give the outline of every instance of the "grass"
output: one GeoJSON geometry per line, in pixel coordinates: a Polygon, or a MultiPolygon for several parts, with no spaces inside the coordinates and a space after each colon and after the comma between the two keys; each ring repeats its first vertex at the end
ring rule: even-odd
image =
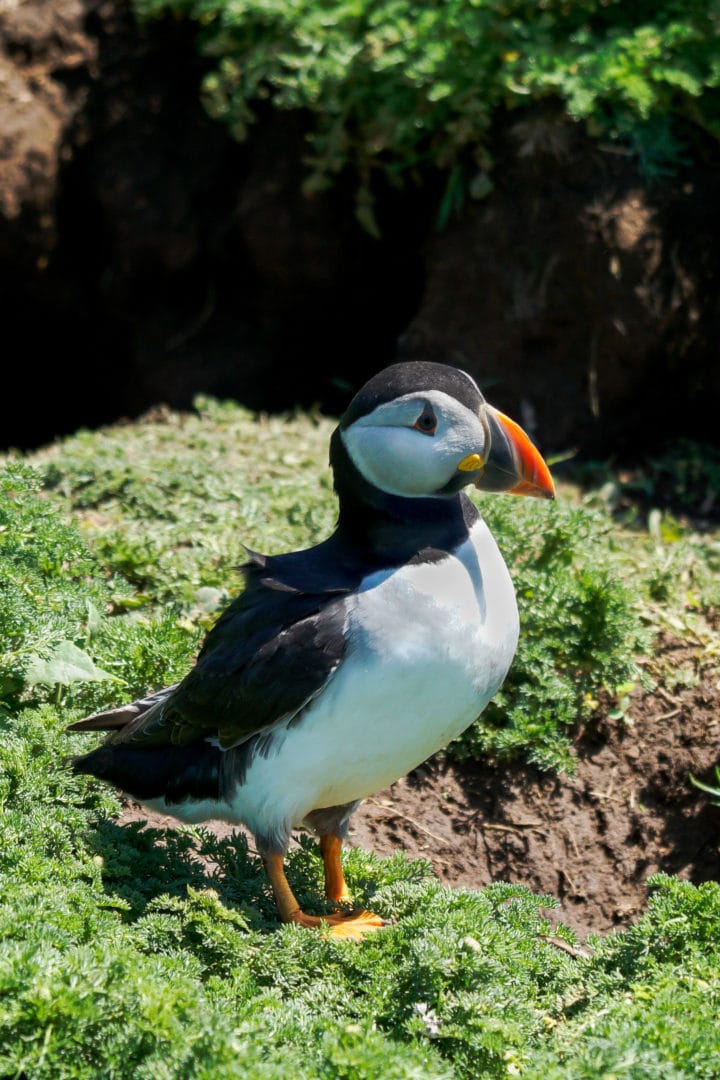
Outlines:
{"type": "MultiPolygon", "coordinates": [[[[64,734],[65,723],[84,712],[174,679],[190,664],[200,636],[237,584],[242,542],[268,553],[314,543],[333,528],[334,503],[325,462],[331,422],[321,417],[256,418],[233,405],[199,400],[197,413],[79,435],[9,465],[0,492],[2,608],[0,792],[0,1075],[32,1078],[137,1077],[361,1078],[540,1077],[713,1077],[720,1071],[719,887],[655,878],[648,914],[625,932],[594,940],[587,956],[568,929],[553,930],[546,916],[555,901],[503,883],[479,891],[444,889],[423,863],[349,851],[345,867],[356,898],[394,923],[360,946],[277,924],[261,866],[240,838],[223,844],[202,829],[162,832],[118,825],[115,795],[88,778],[72,776],[63,761],[84,739],[64,734]]],[[[528,754],[548,766],[571,760],[572,728],[597,707],[598,695],[613,696],[616,723],[626,723],[628,685],[641,677],[636,661],[659,631],[691,634],[703,664],[717,664],[719,644],[715,630],[717,539],[661,513],[653,531],[615,519],[607,492],[566,487],[557,507],[487,496],[482,505],[517,579],[525,645],[499,707],[452,752],[463,754],[528,754]]],[[[301,903],[317,896],[323,867],[310,844],[290,856],[290,872],[301,903]]]]}
{"type": "MultiPolygon", "coordinates": [[[[135,663],[126,663],[127,648],[116,648],[120,634],[133,638],[136,652],[162,612],[165,630],[151,642],[146,658],[155,657],[154,679],[144,666],[140,675],[152,686],[160,683],[163,662],[173,679],[190,660],[199,635],[241,585],[235,566],[244,559],[242,543],[268,554],[308,546],[329,535],[335,521],[335,502],[326,461],[332,422],[323,416],[255,417],[235,405],[198,398],[196,415],[176,415],[95,433],[82,433],[35,456],[47,492],[63,502],[109,579],[114,613],[131,613],[132,620],[115,620],[98,635],[96,660],[121,678],[109,696],[120,701],[134,682],[135,663]],[[162,647],[174,624],[176,641],[162,647]]],[[[512,570],[521,609],[522,631],[519,654],[502,692],[483,717],[449,752],[457,757],[526,755],[545,768],[572,768],[570,736],[579,719],[588,716],[608,692],[616,699],[619,708],[641,676],[635,657],[648,654],[653,635],[662,626],[676,633],[693,631],[712,655],[719,642],[704,614],[720,602],[720,546],[712,536],[700,537],[661,510],[653,533],[632,521],[619,528],[613,516],[613,495],[604,484],[581,497],[576,487],[567,487],[556,505],[486,495],[480,504],[512,570]]],[[[93,698],[108,689],[97,684],[82,693],[93,698]]]]}

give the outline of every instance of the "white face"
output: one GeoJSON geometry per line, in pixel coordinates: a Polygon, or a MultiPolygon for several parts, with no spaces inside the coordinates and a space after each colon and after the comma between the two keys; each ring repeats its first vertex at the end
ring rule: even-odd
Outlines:
{"type": "Polygon", "coordinates": [[[366,480],[386,493],[409,497],[424,497],[436,495],[458,475],[466,476],[469,484],[475,477],[475,472],[458,473],[458,465],[473,453],[485,458],[488,448],[488,434],[480,417],[454,398],[440,391],[431,391],[408,394],[382,405],[356,421],[340,434],[351,460],[366,480]]]}

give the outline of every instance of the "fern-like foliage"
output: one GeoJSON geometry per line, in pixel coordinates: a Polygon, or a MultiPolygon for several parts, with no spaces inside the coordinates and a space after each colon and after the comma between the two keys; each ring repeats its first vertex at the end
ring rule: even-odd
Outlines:
{"type": "Polygon", "coordinates": [[[481,508],[506,558],[514,580],[521,620],[521,634],[517,656],[501,691],[490,704],[480,720],[450,747],[451,757],[481,757],[489,752],[507,757],[522,750],[543,767],[573,767],[568,736],[572,728],[594,708],[602,691],[621,697],[638,677],[636,659],[650,644],[635,597],[623,583],[613,559],[610,521],[603,514],[565,504],[528,504],[523,500],[486,499],[481,508]]]}
{"type": "MultiPolygon", "coordinates": [[[[40,477],[36,470],[24,463],[10,462],[0,473],[0,681],[0,701],[7,706],[17,705],[22,697],[26,698],[34,681],[31,670],[39,670],[39,662],[49,662],[63,646],[67,655],[77,657],[68,646],[78,649],[85,644],[92,627],[101,617],[107,597],[102,571],[84,543],[74,523],[68,521],[56,504],[40,496],[40,477]]],[[[33,696],[44,696],[36,685],[33,696]]],[[[93,671],[92,661],[88,659],[87,672],[93,671]]]]}

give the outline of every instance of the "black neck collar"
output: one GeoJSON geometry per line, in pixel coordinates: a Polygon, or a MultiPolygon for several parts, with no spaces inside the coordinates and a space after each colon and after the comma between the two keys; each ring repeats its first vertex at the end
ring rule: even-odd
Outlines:
{"type": "Polygon", "coordinates": [[[398,565],[422,556],[424,552],[447,552],[453,550],[466,539],[477,512],[466,495],[458,493],[432,498],[406,498],[385,493],[365,480],[350,458],[337,428],[330,442],[330,462],[334,475],[334,485],[339,501],[339,517],[335,537],[359,555],[365,562],[382,566],[398,565]]]}

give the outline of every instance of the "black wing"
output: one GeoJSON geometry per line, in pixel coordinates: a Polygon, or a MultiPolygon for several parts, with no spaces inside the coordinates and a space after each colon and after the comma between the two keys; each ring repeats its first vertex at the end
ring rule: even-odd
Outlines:
{"type": "Polygon", "coordinates": [[[81,721],[74,729],[111,728],[106,745],[144,747],[164,745],[187,745],[203,737],[217,737],[223,749],[241,743],[255,734],[297,716],[322,690],[344,657],[348,595],[361,574],[360,568],[341,570],[329,581],[318,569],[318,550],[268,558],[253,554],[244,568],[246,590],[227,608],[207,636],[194,667],[180,683],[145,700],[150,704],[139,712],[127,707],[81,721]]]}
{"type": "Polygon", "coordinates": [[[227,610],[209,634],[196,665],[176,691],[168,705],[173,718],[173,739],[184,742],[197,737],[197,728],[217,734],[221,747],[233,746],[261,730],[295,717],[324,687],[344,657],[347,602],[344,596],[291,592],[279,587],[273,579],[251,580],[244,594],[227,610]]]}

